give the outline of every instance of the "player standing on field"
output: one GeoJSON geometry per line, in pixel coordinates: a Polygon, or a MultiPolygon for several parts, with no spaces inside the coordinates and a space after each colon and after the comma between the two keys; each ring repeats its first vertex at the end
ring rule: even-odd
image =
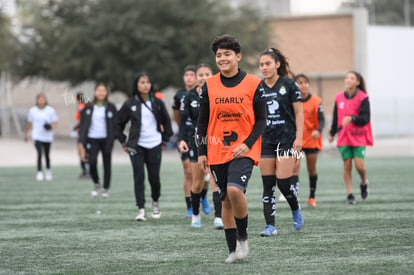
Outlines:
{"type": "Polygon", "coordinates": [[[229,253],[226,263],[233,263],[248,256],[248,238],[247,234],[248,218],[247,202],[245,195],[247,185],[254,165],[258,165],[260,157],[260,137],[266,123],[266,106],[260,86],[260,79],[239,69],[238,64],[241,59],[241,48],[239,43],[233,36],[223,35],[215,38],[211,45],[211,49],[215,55],[216,63],[220,73],[208,78],[202,88],[200,99],[200,112],[197,128],[197,141],[199,146],[198,151],[199,155],[198,162],[206,173],[208,164],[218,186],[218,191],[222,200],[222,216],[229,253]]]}
{"type": "Polygon", "coordinates": [[[365,146],[373,146],[373,140],[370,117],[370,105],[368,96],[366,90],[364,78],[358,73],[354,71],[350,71],[346,76],[345,81],[345,91],[340,93],[336,96],[334,108],[332,124],[329,139],[329,143],[333,142],[335,134],[337,134],[337,147],[341,154],[344,164],[344,169],[343,174],[347,192],[347,203],[352,205],[356,203],[355,198],[352,193],[352,160],[354,160],[355,167],[360,176],[361,180],[360,186],[362,199],[366,199],[368,195],[368,181],[366,177],[366,171],[364,163],[365,151],[365,146]]]}
{"type": "Polygon", "coordinates": [[[289,65],[284,55],[278,50],[273,48],[269,48],[260,55],[260,69],[265,78],[262,84],[267,105],[267,120],[266,127],[262,136],[262,144],[260,166],[263,184],[263,209],[266,225],[260,236],[271,236],[277,234],[277,230],[275,226],[276,205],[275,194],[276,182],[279,189],[286,199],[291,209],[293,218],[293,226],[295,230],[300,230],[303,225],[303,220],[300,206],[298,202],[296,184],[292,179],[293,172],[295,164],[301,156],[303,125],[303,115],[301,94],[293,79],[287,77],[289,70],[289,65]]]}

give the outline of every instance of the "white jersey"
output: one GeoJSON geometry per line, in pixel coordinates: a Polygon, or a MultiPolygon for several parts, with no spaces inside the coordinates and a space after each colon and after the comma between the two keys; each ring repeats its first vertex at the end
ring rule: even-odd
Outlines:
{"type": "Polygon", "coordinates": [[[152,108],[151,102],[147,101],[146,103],[147,107],[141,102],[141,123],[140,134],[138,142],[138,145],[147,149],[151,149],[161,144],[162,142],[162,137],[161,133],[157,130],[157,122],[155,117],[152,111],[148,109],[149,108],[152,108]]]}
{"type": "Polygon", "coordinates": [[[58,118],[55,111],[53,107],[46,105],[42,110],[37,106],[33,106],[30,110],[28,116],[28,121],[32,123],[32,140],[36,141],[47,142],[53,142],[53,130],[46,130],[44,127],[45,123],[52,124],[58,121],[58,118]]]}

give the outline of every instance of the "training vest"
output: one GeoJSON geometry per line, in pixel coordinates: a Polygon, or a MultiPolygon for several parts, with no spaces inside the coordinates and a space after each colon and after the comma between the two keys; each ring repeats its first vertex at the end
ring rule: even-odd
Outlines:
{"type": "Polygon", "coordinates": [[[315,149],[322,150],[322,134],[316,139],[311,137],[313,131],[317,130],[319,126],[318,114],[318,110],[320,105],[322,101],[321,98],[315,95],[311,95],[311,97],[306,101],[301,102],[303,106],[304,120],[304,127],[303,134],[302,147],[306,149],[315,149]]]}
{"type": "MultiPolygon", "coordinates": [[[[255,118],[253,106],[253,101],[256,90],[261,80],[254,76],[247,74],[241,82],[236,87],[227,87],[223,85],[220,78],[220,74],[216,74],[206,80],[209,100],[209,108],[210,112],[207,133],[208,164],[212,165],[223,164],[232,161],[233,150],[239,145],[245,141],[252,131],[255,122],[255,118]]],[[[261,146],[261,137],[259,137],[246,156],[252,159],[257,166],[260,159],[261,146]]]]}
{"type": "Polygon", "coordinates": [[[346,126],[342,127],[342,121],[345,116],[358,116],[359,114],[360,108],[362,101],[368,97],[364,92],[358,90],[356,94],[353,98],[349,99],[345,97],[345,92],[341,92],[336,96],[337,120],[338,133],[337,142],[337,146],[373,146],[373,139],[371,125],[371,121],[367,124],[363,126],[358,126],[351,122],[346,126]],[[339,130],[341,126],[343,129],[339,130]]]}

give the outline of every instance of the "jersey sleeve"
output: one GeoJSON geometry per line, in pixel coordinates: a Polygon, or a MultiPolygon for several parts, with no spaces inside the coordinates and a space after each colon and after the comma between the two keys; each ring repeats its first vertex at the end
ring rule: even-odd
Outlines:
{"type": "Polygon", "coordinates": [[[179,110],[180,106],[180,96],[179,98],[180,91],[177,91],[173,98],[172,105],[172,109],[175,110],[179,110]]]}
{"type": "Polygon", "coordinates": [[[54,123],[58,121],[58,117],[54,108],[51,108],[51,110],[50,114],[52,123],[54,123]]]}
{"type": "Polygon", "coordinates": [[[33,122],[34,118],[33,116],[34,116],[33,112],[33,108],[32,107],[29,111],[28,116],[27,118],[28,122],[33,122]]]}
{"type": "Polygon", "coordinates": [[[189,98],[188,94],[182,99],[183,101],[182,105],[181,103],[179,108],[180,114],[179,133],[178,137],[179,141],[184,140],[185,140],[186,122],[189,116],[189,108],[188,104],[189,98]]]}
{"type": "Polygon", "coordinates": [[[207,86],[206,82],[202,87],[201,93],[200,96],[200,105],[199,116],[197,124],[197,128],[196,137],[198,148],[198,153],[200,156],[203,155],[207,155],[207,142],[206,144],[207,129],[209,121],[210,110],[209,107],[209,99],[207,86]]]}
{"type": "Polygon", "coordinates": [[[323,109],[322,103],[320,103],[318,107],[317,115],[318,117],[318,129],[317,129],[319,133],[321,133],[325,125],[325,119],[323,109]]]}
{"type": "Polygon", "coordinates": [[[294,80],[289,79],[289,85],[288,83],[289,91],[289,96],[292,103],[298,102],[302,102],[302,97],[299,88],[295,82],[294,80]]]}
{"type": "Polygon", "coordinates": [[[336,102],[335,100],[334,107],[332,118],[332,122],[330,131],[330,135],[333,137],[337,133],[338,129],[337,124],[338,123],[337,110],[336,102]]]}
{"type": "Polygon", "coordinates": [[[362,126],[363,126],[369,123],[370,119],[370,106],[368,97],[361,102],[360,109],[358,116],[354,116],[352,117],[352,121],[355,125],[362,126]]]}

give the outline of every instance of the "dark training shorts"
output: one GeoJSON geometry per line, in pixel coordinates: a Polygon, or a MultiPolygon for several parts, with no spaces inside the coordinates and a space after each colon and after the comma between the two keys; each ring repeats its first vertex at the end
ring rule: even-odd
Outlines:
{"type": "Polygon", "coordinates": [[[233,160],[224,164],[216,165],[210,165],[211,172],[214,177],[217,184],[218,190],[221,200],[223,200],[227,192],[227,186],[232,186],[236,187],[240,189],[244,192],[246,192],[248,181],[251,176],[253,168],[253,160],[247,157],[242,158],[234,159],[233,160]]]}
{"type": "Polygon", "coordinates": [[[262,143],[261,148],[261,158],[284,158],[289,157],[300,156],[301,152],[297,153],[292,149],[293,145],[293,141],[292,143],[286,144],[280,144],[262,143]]]}

